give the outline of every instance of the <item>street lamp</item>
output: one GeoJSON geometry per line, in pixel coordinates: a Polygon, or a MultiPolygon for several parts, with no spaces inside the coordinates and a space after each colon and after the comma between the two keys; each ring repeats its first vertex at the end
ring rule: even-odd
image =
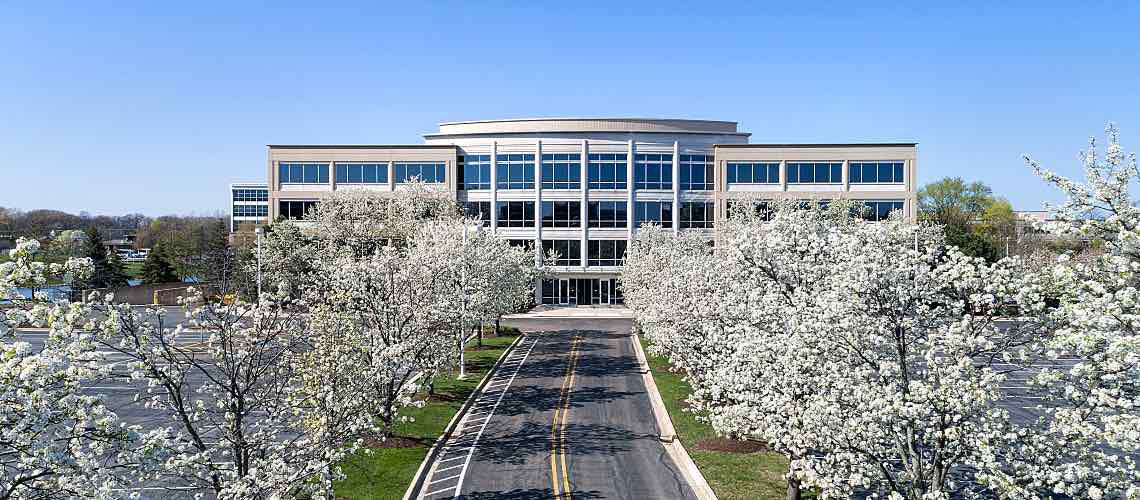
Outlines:
{"type": "MultiPolygon", "coordinates": [[[[459,352],[460,356],[459,365],[459,379],[465,379],[465,354],[464,350],[466,331],[466,305],[467,301],[466,278],[466,262],[461,260],[460,277],[461,293],[463,294],[461,304],[461,320],[459,340],[459,352]]],[[[483,227],[480,221],[470,225],[464,224],[462,234],[462,252],[466,254],[468,239],[468,231],[479,233],[483,227]]]]}
{"type": "Polygon", "coordinates": [[[257,254],[257,288],[258,302],[261,302],[262,284],[262,236],[264,232],[263,227],[255,227],[257,254]]]}

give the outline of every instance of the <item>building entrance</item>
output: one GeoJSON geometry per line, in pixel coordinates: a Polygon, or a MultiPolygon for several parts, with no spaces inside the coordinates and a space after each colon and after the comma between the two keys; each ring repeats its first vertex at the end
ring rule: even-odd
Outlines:
{"type": "Polygon", "coordinates": [[[622,297],[617,279],[595,278],[581,279],[559,278],[559,279],[542,280],[542,303],[545,304],[574,306],[579,305],[595,305],[622,304],[622,297]]]}

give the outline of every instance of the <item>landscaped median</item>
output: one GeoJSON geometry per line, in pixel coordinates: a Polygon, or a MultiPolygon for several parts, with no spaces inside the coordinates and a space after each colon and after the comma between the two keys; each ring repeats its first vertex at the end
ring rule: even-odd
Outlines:
{"type": "Polygon", "coordinates": [[[435,395],[421,395],[428,401],[423,408],[408,408],[403,413],[415,420],[397,425],[392,437],[381,443],[371,443],[372,454],[357,454],[342,464],[347,479],[336,484],[335,493],[338,498],[355,499],[401,499],[415,476],[419,466],[438,437],[442,434],[453,417],[476,388],[483,377],[520,333],[512,328],[503,328],[499,337],[483,338],[483,348],[476,347],[473,340],[466,349],[466,377],[459,381],[453,376],[436,378],[435,395]]]}
{"type": "MultiPolygon", "coordinates": [[[[685,400],[691,390],[680,374],[672,372],[666,359],[651,354],[647,351],[646,356],[653,378],[676,432],[676,437],[683,445],[718,498],[722,500],[747,499],[781,499],[786,497],[787,484],[783,476],[787,470],[788,462],[782,455],[765,450],[761,443],[719,438],[709,425],[698,421],[693,412],[685,411],[685,400]]],[[[642,346],[646,347],[645,340],[639,337],[642,346]]]]}

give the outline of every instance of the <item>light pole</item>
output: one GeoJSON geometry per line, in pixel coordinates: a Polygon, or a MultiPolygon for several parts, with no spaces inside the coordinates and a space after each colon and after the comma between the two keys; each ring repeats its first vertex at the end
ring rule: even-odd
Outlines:
{"type": "Polygon", "coordinates": [[[470,230],[477,233],[482,229],[482,225],[477,222],[469,226],[464,224],[462,234],[462,253],[460,273],[460,281],[462,298],[461,303],[461,320],[459,340],[459,379],[465,379],[465,342],[467,290],[466,269],[467,265],[466,258],[468,238],[468,231],[470,230]]]}
{"type": "Polygon", "coordinates": [[[261,302],[262,284],[262,236],[264,231],[262,227],[255,228],[257,252],[257,288],[258,302],[261,302]]]}

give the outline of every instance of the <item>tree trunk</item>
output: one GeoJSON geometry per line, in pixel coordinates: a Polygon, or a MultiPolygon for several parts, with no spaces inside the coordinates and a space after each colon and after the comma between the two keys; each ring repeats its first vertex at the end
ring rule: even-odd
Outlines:
{"type": "Polygon", "coordinates": [[[483,339],[483,323],[481,320],[478,326],[477,325],[478,330],[477,335],[477,345],[480,347],[484,346],[483,345],[482,341],[483,339]]]}
{"type": "Polygon", "coordinates": [[[500,334],[500,327],[501,317],[496,317],[494,329],[494,333],[497,338],[500,334]]]}
{"type": "Polygon", "coordinates": [[[788,485],[786,497],[786,500],[801,500],[801,493],[800,484],[799,480],[791,477],[788,477],[788,485]]]}

